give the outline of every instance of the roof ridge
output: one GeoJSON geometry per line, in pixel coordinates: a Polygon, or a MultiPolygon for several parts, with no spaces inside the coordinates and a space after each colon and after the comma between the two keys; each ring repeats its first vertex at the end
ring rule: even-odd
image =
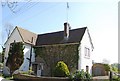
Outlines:
{"type": "MultiPolygon", "coordinates": [[[[51,32],[39,34],[37,35],[43,35],[56,33],[63,32],[65,31],[63,30],[59,31],[51,32]]],[[[70,29],[70,31],[78,30],[79,29],[88,28],[86,27],[82,27],[80,28],[70,29]]]]}
{"type": "Polygon", "coordinates": [[[16,28],[20,29],[21,31],[21,29],[29,32],[34,34],[39,35],[35,33],[28,30],[21,27],[16,26],[16,28]]]}

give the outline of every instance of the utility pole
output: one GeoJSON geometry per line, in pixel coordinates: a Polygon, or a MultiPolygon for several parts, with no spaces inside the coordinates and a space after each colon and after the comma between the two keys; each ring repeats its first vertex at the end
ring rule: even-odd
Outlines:
{"type": "Polygon", "coordinates": [[[66,12],[67,12],[66,15],[67,17],[66,22],[68,22],[68,16],[69,18],[68,14],[69,8],[69,3],[67,1],[66,12]]]}

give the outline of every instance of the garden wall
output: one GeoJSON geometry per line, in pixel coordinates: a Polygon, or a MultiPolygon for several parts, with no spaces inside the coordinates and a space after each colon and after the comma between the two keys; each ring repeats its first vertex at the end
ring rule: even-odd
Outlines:
{"type": "Polygon", "coordinates": [[[78,66],[78,59],[79,57],[78,52],[78,48],[79,44],[70,44],[66,45],[54,45],[39,47],[35,47],[36,61],[38,63],[43,63],[43,76],[52,76],[53,74],[52,75],[55,65],[56,67],[57,62],[60,61],[64,61],[67,65],[70,71],[71,72],[77,70],[78,66]]]}
{"type": "MultiPolygon", "coordinates": [[[[68,78],[64,77],[60,78],[62,77],[38,77],[30,75],[16,74],[15,76],[14,74],[14,79],[16,79],[18,81],[72,81],[68,78]]],[[[107,79],[91,79],[93,80],[89,80],[92,81],[110,81],[107,79]]],[[[89,81],[87,80],[76,80],[79,81],[89,81]]]]}

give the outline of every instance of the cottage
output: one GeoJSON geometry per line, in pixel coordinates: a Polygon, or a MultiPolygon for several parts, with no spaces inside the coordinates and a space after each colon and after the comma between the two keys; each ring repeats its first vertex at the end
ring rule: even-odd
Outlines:
{"type": "Polygon", "coordinates": [[[37,75],[52,76],[52,74],[54,67],[57,62],[61,60],[65,62],[68,66],[71,72],[76,70],[80,70],[82,69],[87,72],[92,73],[92,57],[91,59],[92,52],[94,48],[93,45],[88,28],[86,27],[75,29],[71,29],[70,25],[68,23],[64,23],[64,31],[52,32],[53,33],[38,34],[38,35],[24,29],[17,27],[14,29],[11,35],[5,44],[6,49],[5,54],[5,64],[8,56],[9,46],[14,40],[19,42],[20,41],[24,42],[25,46],[24,53],[24,62],[20,68],[20,70],[27,71],[29,68],[29,61],[25,58],[29,58],[30,54],[30,50],[32,46],[32,66],[35,73],[37,75]]]}
{"type": "MultiPolygon", "coordinates": [[[[4,67],[6,67],[6,62],[8,57],[9,47],[10,49],[10,44],[14,42],[14,41],[19,42],[23,42],[24,44],[25,49],[24,50],[24,61],[20,68],[20,70],[25,71],[27,71],[29,68],[29,60],[26,58],[30,58],[31,44],[32,46],[35,45],[37,37],[37,34],[31,32],[27,30],[23,29],[19,27],[15,27],[15,28],[12,32],[8,39],[5,43],[4,46],[5,44],[5,48],[4,63],[4,67]]],[[[35,50],[32,48],[33,49],[32,52],[32,56],[31,61],[34,62],[35,60],[35,56],[34,58],[35,54],[33,51],[35,50]]]]}

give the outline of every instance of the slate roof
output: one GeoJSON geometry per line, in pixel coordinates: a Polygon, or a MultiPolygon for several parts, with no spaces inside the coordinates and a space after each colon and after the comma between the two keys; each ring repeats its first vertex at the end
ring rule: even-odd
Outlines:
{"type": "MultiPolygon", "coordinates": [[[[36,34],[20,27],[18,27],[16,26],[12,33],[11,34],[15,31],[15,29],[17,29],[21,37],[23,42],[34,45],[35,46],[51,45],[60,44],[72,44],[76,43],[79,44],[82,39],[83,36],[87,28],[88,27],[79,28],[70,30],[69,32],[69,36],[68,40],[65,40],[64,35],[64,31],[53,32],[51,33],[40,34],[36,34]],[[32,38],[33,36],[33,41],[31,44],[32,38]]],[[[92,46],[93,48],[92,40],[90,40],[92,46]]],[[[6,41],[7,42],[9,39],[6,41]]]]}
{"type": "Polygon", "coordinates": [[[25,42],[26,43],[35,45],[36,44],[37,34],[34,33],[19,27],[16,27],[24,43],[25,42]],[[32,39],[33,37],[33,41],[32,43],[32,39]]]}
{"type": "Polygon", "coordinates": [[[87,27],[83,27],[83,28],[74,29],[69,31],[69,36],[68,40],[65,40],[64,37],[64,31],[54,32],[53,33],[39,34],[36,41],[36,46],[47,45],[61,44],[72,43],[80,43],[80,41],[81,41],[87,27]]]}

